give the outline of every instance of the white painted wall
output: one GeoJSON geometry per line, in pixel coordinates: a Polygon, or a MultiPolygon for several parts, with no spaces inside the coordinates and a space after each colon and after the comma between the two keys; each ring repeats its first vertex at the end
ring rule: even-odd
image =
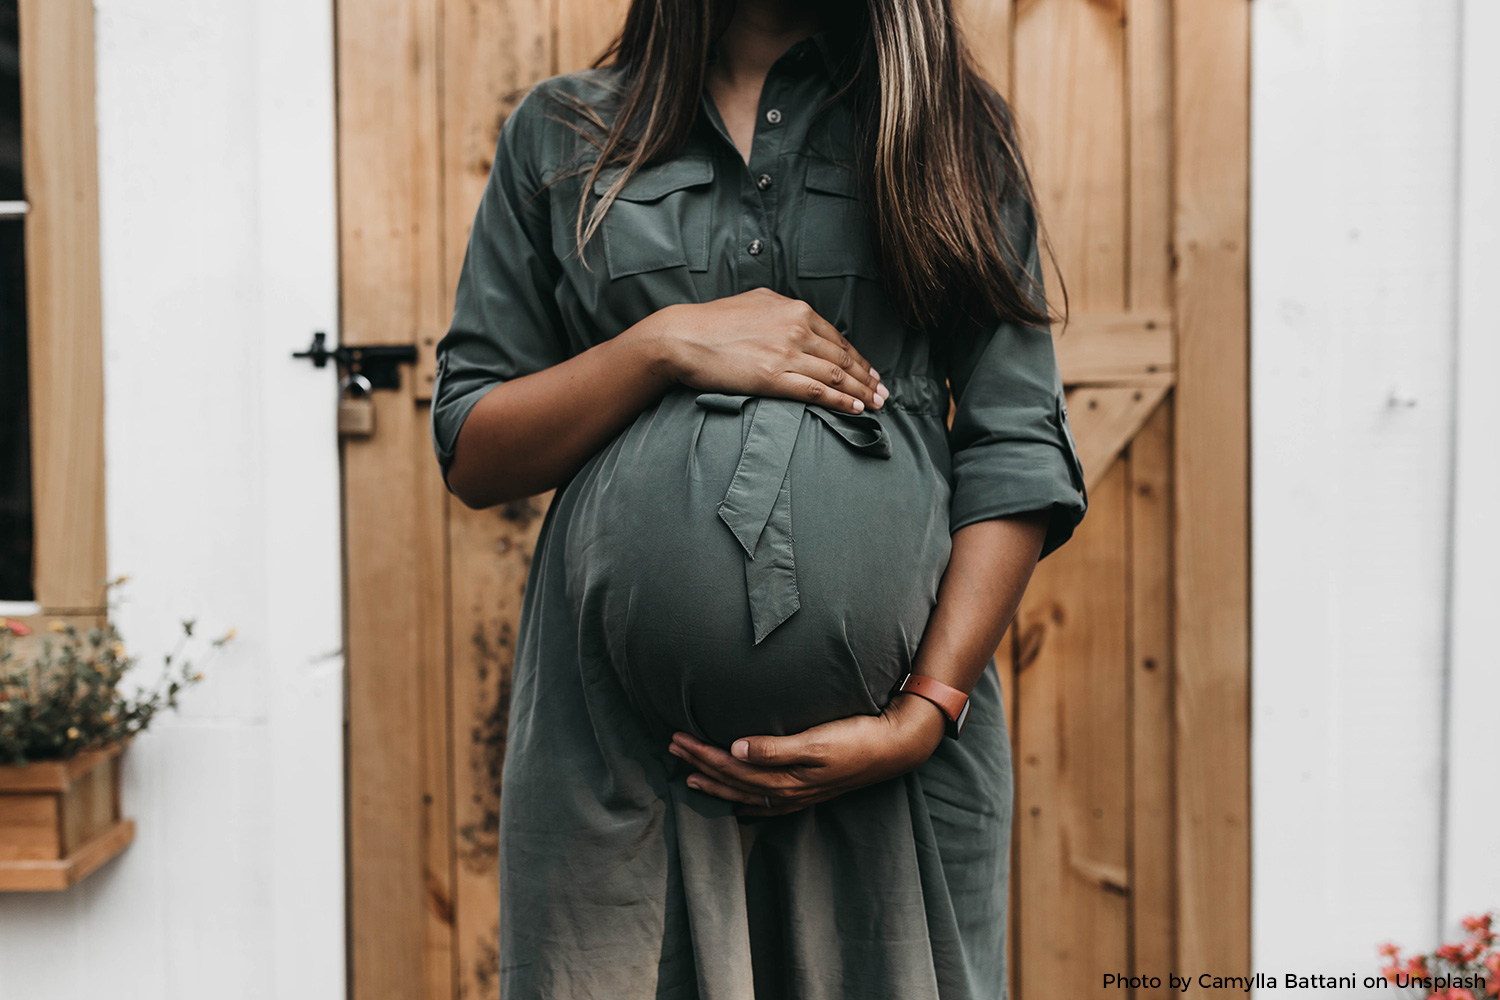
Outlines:
{"type": "Polygon", "coordinates": [[[1492,0],[1465,0],[1462,13],[1462,80],[1458,239],[1459,256],[1455,420],[1456,425],[1451,654],[1447,773],[1448,798],[1443,917],[1449,925],[1465,914],[1500,906],[1500,688],[1500,651],[1495,622],[1500,619],[1500,530],[1496,502],[1500,495],[1500,398],[1494,387],[1500,368],[1500,312],[1494,295],[1500,276],[1500,63],[1493,55],[1500,38],[1500,4],[1492,0]]]}
{"type": "Polygon", "coordinates": [[[64,895],[0,895],[0,1000],[197,1000],[335,998],[344,994],[341,585],[333,374],[290,359],[316,329],[337,330],[332,14],[327,0],[97,0],[99,158],[103,263],[108,531],[110,574],[132,574],[118,620],[132,650],[150,664],[171,644],[180,617],[197,616],[210,634],[236,625],[239,635],[178,714],[138,740],[126,755],[124,809],[138,821],[138,840],[123,856],[64,895]]]}
{"type": "Polygon", "coordinates": [[[1495,282],[1500,81],[1491,57],[1500,29],[1495,0],[1265,0],[1252,7],[1253,807],[1254,967],[1263,973],[1376,973],[1378,942],[1427,949],[1455,932],[1458,915],[1500,905],[1500,799],[1495,796],[1497,657],[1486,629],[1500,603],[1500,551],[1494,524],[1496,403],[1486,384],[1496,370],[1495,282]]]}

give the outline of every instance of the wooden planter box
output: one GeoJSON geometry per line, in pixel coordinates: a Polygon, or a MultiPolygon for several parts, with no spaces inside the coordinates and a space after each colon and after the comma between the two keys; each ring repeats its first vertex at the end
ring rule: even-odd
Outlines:
{"type": "Polygon", "coordinates": [[[121,746],[82,753],[65,761],[36,762],[21,766],[0,766],[0,891],[53,891],[67,889],[123,850],[134,839],[134,821],[121,818],[119,771],[121,746]]]}

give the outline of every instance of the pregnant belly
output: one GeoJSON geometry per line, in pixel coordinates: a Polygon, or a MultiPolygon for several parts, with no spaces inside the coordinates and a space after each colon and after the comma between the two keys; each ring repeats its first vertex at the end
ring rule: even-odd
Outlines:
{"type": "Polygon", "coordinates": [[[832,719],[881,710],[894,683],[910,668],[950,554],[948,480],[932,460],[920,423],[931,418],[890,412],[852,417],[788,401],[677,391],[668,393],[590,461],[568,487],[575,505],[564,539],[570,600],[583,643],[607,660],[635,708],[661,734],[680,728],[725,747],[739,735],[793,733],[832,719]]]}

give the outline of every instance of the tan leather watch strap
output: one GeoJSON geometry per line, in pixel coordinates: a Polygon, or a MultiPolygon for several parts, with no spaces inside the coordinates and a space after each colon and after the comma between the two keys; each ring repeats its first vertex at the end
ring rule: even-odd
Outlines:
{"type": "Polygon", "coordinates": [[[969,699],[965,693],[945,683],[924,675],[908,673],[897,686],[897,692],[909,692],[932,702],[939,707],[948,721],[947,733],[951,738],[957,739],[967,718],[969,699]]]}

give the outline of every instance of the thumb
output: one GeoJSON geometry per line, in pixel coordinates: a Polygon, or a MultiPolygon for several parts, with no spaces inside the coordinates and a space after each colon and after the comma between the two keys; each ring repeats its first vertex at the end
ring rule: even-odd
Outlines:
{"type": "Polygon", "coordinates": [[[785,766],[797,764],[813,764],[819,761],[812,751],[811,742],[803,733],[784,737],[760,736],[741,738],[732,744],[731,753],[736,759],[761,766],[785,766]]]}

